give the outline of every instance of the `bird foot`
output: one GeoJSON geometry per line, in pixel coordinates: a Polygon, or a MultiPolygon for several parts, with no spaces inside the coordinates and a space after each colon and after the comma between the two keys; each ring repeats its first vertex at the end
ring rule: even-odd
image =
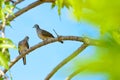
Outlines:
{"type": "Polygon", "coordinates": [[[63,43],[62,38],[62,36],[58,36],[58,41],[62,43],[63,43]]]}

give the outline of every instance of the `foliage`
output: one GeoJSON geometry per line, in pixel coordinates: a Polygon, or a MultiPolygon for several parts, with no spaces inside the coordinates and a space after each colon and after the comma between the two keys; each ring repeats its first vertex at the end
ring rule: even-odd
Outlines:
{"type": "MultiPolygon", "coordinates": [[[[101,35],[99,39],[100,40],[106,43],[104,47],[96,47],[96,54],[92,57],[88,59],[79,60],[79,63],[81,64],[76,63],[75,69],[83,68],[84,69],[88,71],[86,72],[93,72],[95,73],[100,72],[107,73],[111,76],[109,76],[109,80],[116,80],[120,79],[119,75],[120,71],[119,66],[120,68],[119,60],[120,62],[120,56],[119,52],[120,46],[120,21],[119,23],[120,15],[120,1],[118,0],[113,0],[115,1],[109,0],[56,0],[55,3],[52,3],[52,7],[53,9],[56,5],[58,8],[58,15],[61,15],[61,9],[65,7],[72,12],[73,17],[78,21],[80,21],[82,20],[87,22],[91,24],[93,24],[94,27],[98,27],[100,29],[101,35]]],[[[0,38],[0,65],[7,69],[9,69],[8,65],[10,60],[10,57],[9,48],[15,48],[15,46],[11,40],[6,38],[0,38]]],[[[0,23],[6,22],[5,21],[7,13],[8,14],[13,14],[11,8],[12,10],[13,6],[9,0],[8,1],[2,0],[0,0],[0,23]]],[[[10,24],[9,20],[7,23],[10,24]]]]}
{"type": "Polygon", "coordinates": [[[16,48],[12,41],[10,39],[4,38],[0,38],[0,65],[7,69],[10,68],[8,66],[10,59],[10,54],[8,49],[11,48],[16,48]]]}
{"type": "MultiPolygon", "coordinates": [[[[13,6],[10,2],[11,1],[0,0],[0,22],[5,22],[6,16],[8,14],[13,14],[12,10],[10,10],[14,7],[13,6]]],[[[9,23],[9,22],[8,21],[8,23],[9,23]]]]}
{"type": "MultiPolygon", "coordinates": [[[[110,75],[109,80],[116,80],[120,79],[119,75],[120,73],[120,68],[119,70],[120,64],[119,65],[120,57],[120,51],[119,53],[120,45],[120,11],[120,1],[118,0],[84,0],[67,0],[67,3],[70,8],[68,8],[72,13],[74,17],[77,21],[81,21],[82,20],[87,22],[91,24],[93,24],[94,27],[98,27],[100,30],[101,35],[99,39],[105,42],[105,46],[101,48],[102,47],[98,47],[97,46],[96,51],[97,54],[93,56],[93,57],[89,59],[79,60],[79,61],[81,65],[75,67],[78,68],[81,66],[81,68],[82,68],[86,67],[88,71],[93,72],[105,72],[109,74],[110,75]],[[93,60],[96,56],[97,58],[97,60],[93,60]]],[[[65,0],[57,0],[56,3],[57,1],[56,5],[58,6],[58,13],[60,16],[61,9],[64,8],[60,6],[64,6],[67,4],[63,4],[65,0]]]]}
{"type": "Polygon", "coordinates": [[[96,47],[96,50],[94,55],[93,55],[89,58],[82,58],[78,59],[76,63],[72,63],[76,66],[74,66],[74,70],[83,70],[78,72],[82,73],[80,74],[85,74],[86,72],[86,74],[90,73],[97,74],[101,73],[105,76],[106,76],[108,80],[119,80],[120,78],[119,73],[120,75],[120,68],[119,70],[120,64],[119,65],[120,57],[119,59],[120,55],[119,53],[120,45],[113,39],[111,35],[106,34],[105,36],[100,39],[105,42],[105,46],[103,47],[96,47]],[[107,73],[107,77],[106,75],[107,73]]]}
{"type": "MultiPolygon", "coordinates": [[[[8,65],[10,61],[10,57],[9,48],[15,48],[15,46],[11,40],[7,38],[4,38],[0,37],[0,65],[4,67],[6,69],[10,68],[8,66],[8,65]]],[[[1,24],[6,23],[6,25],[10,25],[10,22],[8,21],[6,21],[7,16],[13,14],[12,10],[13,6],[9,0],[8,1],[6,0],[0,0],[0,24],[3,25],[1,24]]],[[[5,27],[4,25],[3,27],[5,27]]]]}
{"type": "Polygon", "coordinates": [[[68,0],[56,0],[56,2],[51,4],[53,5],[50,7],[54,8],[56,4],[57,7],[58,5],[58,14],[60,17],[61,13],[61,9],[65,7],[69,9],[70,8],[70,4],[68,0]]]}
{"type": "Polygon", "coordinates": [[[97,27],[100,28],[101,33],[103,36],[106,32],[110,32],[114,39],[119,43],[120,39],[119,34],[120,34],[120,30],[119,26],[120,26],[119,20],[120,16],[119,17],[120,11],[120,1],[118,0],[113,1],[111,0],[112,1],[108,0],[100,0],[102,1],[96,0],[56,0],[56,4],[58,7],[58,13],[60,16],[61,10],[64,6],[68,8],[70,11],[71,9],[73,13],[72,13],[76,20],[80,21],[81,20],[86,21],[93,24],[97,27]]]}

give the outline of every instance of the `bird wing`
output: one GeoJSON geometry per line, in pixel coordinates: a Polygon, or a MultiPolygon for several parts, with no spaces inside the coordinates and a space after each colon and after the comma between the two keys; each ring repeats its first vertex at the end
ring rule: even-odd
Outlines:
{"type": "Polygon", "coordinates": [[[18,51],[20,55],[21,53],[21,48],[20,50],[21,40],[18,44],[18,51]]]}
{"type": "Polygon", "coordinates": [[[27,49],[29,49],[29,45],[27,41],[26,40],[25,46],[26,44],[27,49]]]}
{"type": "Polygon", "coordinates": [[[52,34],[45,30],[42,30],[41,32],[43,36],[49,37],[53,37],[54,39],[54,36],[52,34]]]}

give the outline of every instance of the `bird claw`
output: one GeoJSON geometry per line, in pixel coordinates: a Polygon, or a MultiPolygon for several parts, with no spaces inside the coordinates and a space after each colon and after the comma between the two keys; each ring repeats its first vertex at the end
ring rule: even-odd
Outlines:
{"type": "Polygon", "coordinates": [[[62,38],[62,36],[58,36],[58,41],[62,43],[63,43],[62,38]]]}

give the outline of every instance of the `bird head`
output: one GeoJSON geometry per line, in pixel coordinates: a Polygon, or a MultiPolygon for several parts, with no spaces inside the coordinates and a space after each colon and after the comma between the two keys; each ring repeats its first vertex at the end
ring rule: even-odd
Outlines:
{"type": "Polygon", "coordinates": [[[26,35],[25,40],[28,40],[30,38],[27,36],[26,35]]]}
{"type": "Polygon", "coordinates": [[[32,27],[35,28],[39,28],[39,26],[40,25],[36,24],[32,27]]]}

